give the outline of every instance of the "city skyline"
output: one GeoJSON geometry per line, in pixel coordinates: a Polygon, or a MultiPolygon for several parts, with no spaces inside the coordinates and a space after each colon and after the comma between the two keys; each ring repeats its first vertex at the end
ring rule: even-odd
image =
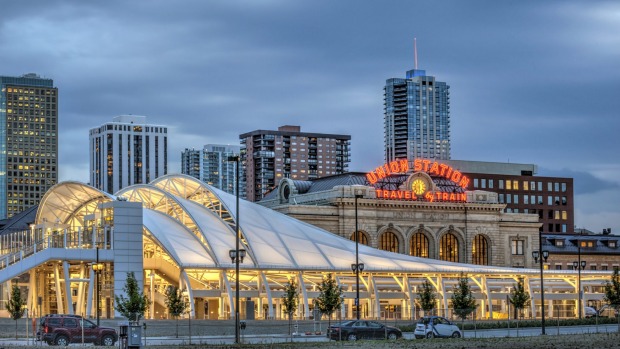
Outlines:
{"type": "Polygon", "coordinates": [[[169,173],[180,172],[181,150],[210,143],[238,145],[238,135],[256,129],[272,129],[289,123],[314,132],[352,135],[350,171],[366,171],[383,163],[383,89],[386,79],[405,76],[406,71],[414,68],[413,39],[417,37],[419,68],[450,85],[452,159],[538,164],[539,175],[575,178],[575,225],[597,231],[610,227],[614,233],[620,232],[620,165],[617,159],[620,100],[615,96],[620,89],[620,46],[618,40],[620,5],[610,1],[570,1],[499,3],[490,1],[392,2],[364,2],[280,1],[186,2],[184,7],[161,1],[128,3],[117,1],[98,3],[34,1],[37,11],[32,12],[33,4],[7,3],[0,14],[2,76],[17,76],[32,72],[53,80],[59,89],[59,160],[60,180],[88,181],[88,130],[122,114],[146,115],[153,123],[169,126],[169,173]]]}

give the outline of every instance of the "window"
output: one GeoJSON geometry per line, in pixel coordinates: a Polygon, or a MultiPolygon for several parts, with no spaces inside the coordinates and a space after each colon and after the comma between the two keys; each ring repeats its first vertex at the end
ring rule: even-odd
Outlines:
{"type": "Polygon", "coordinates": [[[441,237],[440,244],[439,259],[444,261],[457,262],[459,261],[458,242],[456,236],[450,233],[447,233],[441,237]]]}
{"type": "Polygon", "coordinates": [[[494,181],[493,179],[489,179],[488,182],[488,188],[493,189],[494,187],[494,181]]]}
{"type": "Polygon", "coordinates": [[[566,192],[567,189],[566,184],[567,183],[561,183],[561,190],[562,192],[566,192]]]}
{"type": "Polygon", "coordinates": [[[399,249],[399,245],[397,236],[394,233],[390,232],[386,232],[381,235],[379,248],[382,250],[398,253],[399,249]]]}
{"type": "Polygon", "coordinates": [[[510,180],[506,180],[506,190],[512,190],[512,181],[510,180]]]}
{"type": "Polygon", "coordinates": [[[561,240],[559,239],[555,241],[555,246],[558,247],[564,247],[564,240],[561,240]]]}
{"type": "Polygon", "coordinates": [[[617,242],[615,241],[609,241],[608,243],[608,247],[612,248],[616,248],[617,246],[617,242]]]}
{"type": "Polygon", "coordinates": [[[513,190],[519,190],[519,181],[515,180],[513,180],[513,190]]]}
{"type": "Polygon", "coordinates": [[[556,264],[555,267],[556,270],[562,270],[562,265],[560,264],[556,264]]]}
{"type": "Polygon", "coordinates": [[[528,191],[529,189],[529,182],[527,181],[523,181],[523,190],[528,191]]]}
{"type": "Polygon", "coordinates": [[[500,193],[499,196],[499,203],[504,203],[504,194],[500,193]]]}
{"type": "Polygon", "coordinates": [[[481,179],[481,188],[486,189],[486,179],[481,179]]]}
{"type": "Polygon", "coordinates": [[[523,255],[524,253],[524,240],[512,240],[511,243],[511,249],[512,255],[523,255]]]}
{"type": "Polygon", "coordinates": [[[479,184],[479,182],[477,178],[474,178],[474,188],[478,188],[479,184]]]}
{"type": "Polygon", "coordinates": [[[603,265],[602,267],[601,265],[601,270],[606,271],[608,270],[608,266],[607,265],[603,265]]]}
{"type": "MultiPolygon", "coordinates": [[[[359,231],[358,231],[357,235],[358,243],[365,245],[368,245],[368,238],[363,232],[359,231]]],[[[355,233],[354,233],[352,234],[351,235],[350,240],[355,241],[355,233]]]]}
{"type": "Polygon", "coordinates": [[[410,241],[410,249],[409,254],[413,256],[427,258],[429,257],[429,244],[428,239],[422,232],[418,232],[413,235],[410,241]]]}
{"type": "Polygon", "coordinates": [[[501,180],[498,181],[499,187],[499,189],[504,189],[504,180],[499,179],[501,180]]]}
{"type": "Polygon", "coordinates": [[[484,236],[479,234],[475,237],[472,248],[472,258],[473,264],[480,265],[488,265],[488,244],[487,240],[484,236]]]}

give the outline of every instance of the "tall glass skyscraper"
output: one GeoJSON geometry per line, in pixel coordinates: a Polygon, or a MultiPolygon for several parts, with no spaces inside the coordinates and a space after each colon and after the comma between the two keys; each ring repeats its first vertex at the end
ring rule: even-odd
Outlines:
{"type": "Polygon", "coordinates": [[[16,77],[0,76],[0,219],[11,217],[28,208],[39,204],[40,200],[50,187],[57,183],[58,165],[58,91],[51,79],[42,78],[34,73],[16,77]]]}
{"type": "Polygon", "coordinates": [[[450,159],[449,86],[444,82],[436,81],[435,77],[426,75],[425,70],[414,69],[406,72],[406,78],[392,78],[387,80],[384,90],[384,134],[385,158],[386,162],[398,159],[407,159],[411,161],[416,158],[422,158],[446,160],[450,159]]]}

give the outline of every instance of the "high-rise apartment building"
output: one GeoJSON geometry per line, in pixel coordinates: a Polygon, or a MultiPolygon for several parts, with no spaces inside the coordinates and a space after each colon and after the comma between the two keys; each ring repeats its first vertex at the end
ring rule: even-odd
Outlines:
{"type": "Polygon", "coordinates": [[[0,218],[8,218],[28,208],[39,204],[40,200],[50,187],[57,183],[58,165],[58,90],[54,85],[53,80],[42,78],[35,74],[27,74],[19,77],[0,76],[0,218]]]}
{"type": "MultiPolygon", "coordinates": [[[[206,183],[236,196],[236,179],[235,162],[228,161],[229,157],[240,155],[240,146],[208,144],[202,150],[186,149],[182,152],[182,167],[181,172],[196,178],[206,183]]],[[[245,182],[240,170],[239,187],[240,197],[245,199],[245,182]]]]}
{"type": "Polygon", "coordinates": [[[265,193],[273,189],[282,178],[290,178],[294,180],[308,180],[347,172],[350,159],[350,135],[326,134],[301,132],[300,126],[287,126],[280,126],[277,131],[269,130],[257,130],[240,135],[242,160],[246,163],[244,167],[247,199],[251,201],[258,201],[262,199],[265,193]]]}
{"type": "Polygon", "coordinates": [[[147,124],[145,116],[127,115],[114,117],[112,122],[106,123],[99,127],[91,129],[89,138],[90,148],[90,185],[112,194],[125,187],[136,184],[145,184],[167,173],[167,157],[168,141],[167,126],[147,124]]]}
{"type": "Polygon", "coordinates": [[[386,162],[405,158],[412,162],[415,158],[420,158],[444,160],[450,159],[450,127],[449,86],[444,82],[436,81],[435,77],[426,75],[425,70],[414,69],[406,72],[406,78],[392,78],[387,80],[384,90],[384,135],[385,157],[386,162]]]}

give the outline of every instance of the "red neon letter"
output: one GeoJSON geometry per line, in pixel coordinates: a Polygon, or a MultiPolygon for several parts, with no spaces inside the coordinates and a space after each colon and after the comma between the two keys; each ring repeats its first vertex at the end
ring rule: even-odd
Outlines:
{"type": "Polygon", "coordinates": [[[429,164],[430,164],[430,160],[422,160],[422,161],[424,165],[424,171],[427,172],[428,172],[429,164]]]}
{"type": "Polygon", "coordinates": [[[432,174],[439,174],[439,166],[437,162],[434,162],[431,167],[429,172],[432,174]]]}
{"type": "Polygon", "coordinates": [[[378,180],[376,174],[373,172],[371,172],[366,174],[366,177],[370,184],[375,184],[377,181],[378,180]]]}
{"type": "Polygon", "coordinates": [[[405,158],[405,160],[399,160],[400,166],[400,172],[405,173],[409,170],[408,162],[405,158]]]}
{"type": "Polygon", "coordinates": [[[414,171],[421,171],[422,169],[422,163],[420,159],[415,159],[414,162],[414,171]]]}

